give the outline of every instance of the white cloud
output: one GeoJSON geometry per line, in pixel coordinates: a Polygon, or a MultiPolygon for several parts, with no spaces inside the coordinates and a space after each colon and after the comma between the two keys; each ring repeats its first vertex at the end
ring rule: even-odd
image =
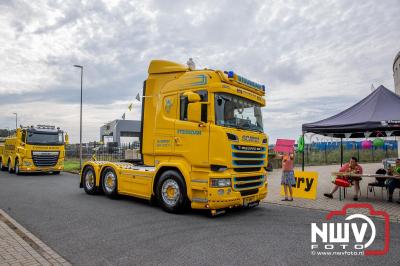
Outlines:
{"type": "MultiPolygon", "coordinates": [[[[42,124],[58,126],[69,134],[71,141],[75,142],[79,142],[79,134],[80,108],[79,104],[42,103],[40,106],[36,101],[32,103],[18,104],[1,104],[0,111],[3,115],[0,119],[2,128],[15,129],[15,116],[11,113],[18,110],[18,125],[25,125],[25,126],[42,124]]],[[[128,105],[132,102],[126,101],[118,101],[110,105],[85,105],[83,109],[83,141],[98,141],[100,137],[99,127],[105,123],[117,119],[121,119],[123,113],[126,113],[126,119],[140,119],[141,111],[140,103],[134,102],[132,110],[128,111],[128,105]]]]}
{"type": "Polygon", "coordinates": [[[284,136],[294,138],[301,132],[301,124],[321,119],[349,106],[368,94],[371,83],[393,88],[392,61],[399,48],[400,33],[398,29],[400,6],[397,0],[390,0],[382,2],[368,1],[270,1],[265,2],[249,1],[83,1],[12,1],[0,4],[0,56],[0,110],[2,114],[0,127],[13,127],[12,112],[18,111],[23,122],[29,124],[51,122],[70,130],[72,141],[77,141],[79,120],[79,71],[71,66],[75,64],[84,64],[85,140],[93,140],[98,138],[99,127],[106,122],[120,117],[127,109],[125,105],[140,91],[146,75],[149,61],[156,58],[168,59],[184,63],[189,57],[193,57],[197,66],[227,70],[234,70],[254,80],[267,84],[267,106],[264,112],[265,129],[273,139],[284,136]]]}

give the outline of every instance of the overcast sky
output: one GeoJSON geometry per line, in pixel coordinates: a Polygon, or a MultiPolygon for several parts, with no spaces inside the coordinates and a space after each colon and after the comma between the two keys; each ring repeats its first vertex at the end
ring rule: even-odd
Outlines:
{"type": "Polygon", "coordinates": [[[234,71],[252,80],[265,84],[267,105],[264,111],[264,129],[273,141],[277,138],[297,138],[301,131],[301,124],[322,119],[350,106],[370,93],[372,83],[376,88],[381,84],[394,91],[392,66],[393,60],[400,47],[400,0],[370,1],[201,1],[63,1],[16,1],[0,0],[0,128],[15,128],[14,112],[18,112],[19,124],[54,124],[68,131],[72,142],[77,142],[79,138],[79,117],[80,71],[71,65],[78,64],[84,65],[84,141],[99,140],[99,127],[106,122],[120,118],[125,111],[127,120],[140,118],[139,103],[135,103],[135,109],[130,113],[127,107],[141,89],[143,81],[146,77],[148,64],[151,59],[164,59],[185,63],[189,57],[193,58],[197,66],[234,71]]]}

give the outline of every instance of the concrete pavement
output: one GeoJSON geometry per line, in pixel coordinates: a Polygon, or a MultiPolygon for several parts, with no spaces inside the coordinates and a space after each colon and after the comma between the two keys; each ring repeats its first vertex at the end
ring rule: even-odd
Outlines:
{"type": "Polygon", "coordinates": [[[71,264],[69,263],[36,237],[20,225],[2,210],[0,208],[0,265],[24,265],[28,266],[45,265],[60,265],[67,266],[71,264]]]}
{"type": "Polygon", "coordinates": [[[48,175],[32,175],[18,176],[0,172],[0,207],[59,254],[74,265],[296,265],[336,265],[342,263],[357,265],[386,264],[397,264],[400,260],[399,224],[392,224],[391,233],[391,247],[388,255],[379,257],[353,257],[349,256],[319,257],[310,255],[310,223],[324,221],[327,212],[315,210],[292,208],[264,203],[255,209],[233,211],[219,217],[209,218],[204,212],[192,211],[183,215],[174,215],[163,212],[160,208],[151,206],[145,201],[124,197],[115,200],[111,200],[101,195],[97,196],[86,195],[78,186],[78,176],[64,173],[58,176],[48,175]]]}
{"type": "MultiPolygon", "coordinates": [[[[367,196],[367,184],[374,181],[376,179],[364,177],[360,183],[361,195],[358,202],[353,201],[354,189],[349,187],[347,190],[346,199],[339,201],[339,191],[336,192],[333,199],[329,199],[323,196],[323,193],[329,192],[332,187],[331,178],[331,173],[337,171],[340,167],[340,165],[330,165],[326,166],[314,166],[306,167],[305,171],[314,171],[319,172],[317,192],[317,200],[301,199],[296,199],[292,202],[285,202],[281,201],[282,197],[280,194],[281,169],[275,170],[269,175],[269,194],[265,201],[265,202],[279,205],[303,208],[329,211],[341,209],[345,203],[369,203],[377,210],[385,211],[389,214],[391,221],[399,223],[400,221],[400,204],[395,202],[400,199],[399,188],[394,191],[394,202],[390,203],[386,201],[386,189],[383,190],[383,200],[382,197],[381,188],[375,188],[375,194],[368,191],[368,199],[367,196]]],[[[375,173],[377,169],[382,168],[384,165],[377,163],[371,164],[361,164],[363,168],[364,173],[375,173]]],[[[300,170],[298,167],[296,170],[300,170]]]]}

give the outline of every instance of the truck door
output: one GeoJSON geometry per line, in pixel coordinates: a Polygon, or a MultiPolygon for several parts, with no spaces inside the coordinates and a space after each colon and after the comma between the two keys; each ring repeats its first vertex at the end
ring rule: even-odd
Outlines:
{"type": "Polygon", "coordinates": [[[207,120],[208,116],[208,92],[204,90],[193,91],[201,96],[202,108],[201,116],[204,123],[200,126],[199,123],[187,121],[187,112],[189,103],[187,97],[180,93],[179,106],[179,113],[175,125],[175,135],[174,139],[175,145],[175,155],[184,157],[190,165],[198,167],[207,167],[209,164],[209,132],[210,128],[207,120]]]}
{"type": "Polygon", "coordinates": [[[161,100],[163,104],[157,108],[156,114],[156,118],[154,138],[154,153],[157,157],[157,160],[168,160],[159,156],[170,156],[173,151],[174,143],[174,133],[175,121],[177,116],[178,110],[178,93],[166,94],[161,100]]]}

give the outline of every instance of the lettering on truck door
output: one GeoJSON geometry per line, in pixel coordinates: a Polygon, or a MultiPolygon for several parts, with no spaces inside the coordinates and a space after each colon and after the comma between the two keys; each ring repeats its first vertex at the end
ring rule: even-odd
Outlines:
{"type": "MultiPolygon", "coordinates": [[[[155,156],[170,156],[173,151],[174,145],[174,133],[175,121],[177,116],[178,106],[178,97],[177,92],[173,94],[167,95],[164,96],[162,104],[158,109],[156,115],[156,119],[157,123],[155,123],[156,128],[155,131],[154,146],[155,156]]],[[[156,159],[160,161],[161,157],[156,159]]]]}

